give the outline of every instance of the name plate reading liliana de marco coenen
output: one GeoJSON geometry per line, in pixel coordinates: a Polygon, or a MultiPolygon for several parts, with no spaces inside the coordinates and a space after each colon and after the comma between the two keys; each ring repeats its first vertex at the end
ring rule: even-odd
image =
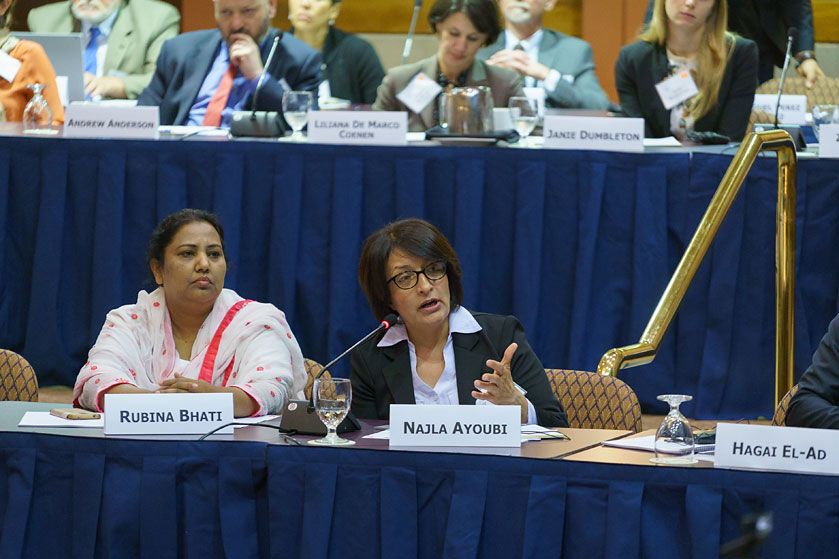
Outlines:
{"type": "Polygon", "coordinates": [[[633,152],[644,152],[644,120],[640,118],[590,117],[575,117],[569,116],[547,115],[544,119],[543,130],[544,148],[575,150],[591,150],[633,152]]]}
{"type": "Polygon", "coordinates": [[[76,104],[70,104],[65,111],[65,121],[63,127],[63,136],[69,138],[104,138],[157,139],[159,135],[158,131],[159,119],[159,108],[155,106],[92,105],[76,104]]]}
{"type": "Polygon", "coordinates": [[[740,468],[833,475],[839,475],[839,432],[833,430],[775,426],[719,423],[716,429],[714,467],[733,468],[740,468]]]}
{"type": "MultiPolygon", "coordinates": [[[[105,394],[104,431],[105,435],[173,435],[204,434],[220,426],[234,421],[233,406],[233,395],[229,393],[203,393],[189,394],[105,394]]],[[[217,432],[221,434],[229,434],[233,432],[233,425],[217,432]]]]}
{"type": "Polygon", "coordinates": [[[383,145],[405,145],[407,141],[407,113],[395,111],[310,111],[307,128],[309,143],[383,145]]]}
{"type": "Polygon", "coordinates": [[[473,447],[521,447],[521,407],[512,405],[425,405],[391,404],[390,409],[389,445],[394,447],[409,446],[450,446],[473,447]]]}

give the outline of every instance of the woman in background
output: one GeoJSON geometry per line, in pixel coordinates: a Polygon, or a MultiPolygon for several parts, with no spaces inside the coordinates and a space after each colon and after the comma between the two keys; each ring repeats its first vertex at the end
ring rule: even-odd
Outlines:
{"type": "Polygon", "coordinates": [[[0,121],[22,122],[25,106],[33,96],[33,91],[25,86],[37,83],[47,85],[42,93],[52,113],[53,123],[64,123],[64,109],[59,99],[54,70],[43,48],[37,43],[26,40],[20,40],[9,34],[14,0],[0,0],[0,51],[21,63],[15,72],[10,73],[7,66],[5,75],[0,75],[0,121]]]}
{"type": "Polygon", "coordinates": [[[746,132],[757,83],[758,52],[755,43],[727,32],[727,0],[655,0],[650,26],[640,35],[640,40],[622,48],[615,68],[616,84],[622,111],[629,117],[644,117],[647,137],[674,136],[681,140],[692,130],[715,132],[740,141],[746,132]],[[688,73],[699,91],[690,98],[677,101],[671,109],[666,108],[656,86],[667,79],[688,73]]]}
{"type": "Polygon", "coordinates": [[[323,101],[331,97],[347,100],[354,104],[372,104],[376,98],[376,91],[385,74],[383,67],[372,45],[358,36],[344,32],[334,27],[334,23],[340,12],[341,0],[289,0],[289,18],[293,25],[292,34],[322,53],[324,78],[319,91],[319,99],[323,101]]]}

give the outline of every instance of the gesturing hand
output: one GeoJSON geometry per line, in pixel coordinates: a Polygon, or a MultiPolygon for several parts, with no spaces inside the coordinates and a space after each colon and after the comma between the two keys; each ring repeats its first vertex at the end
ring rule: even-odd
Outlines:
{"type": "Polygon", "coordinates": [[[522,422],[526,422],[528,417],[528,409],[527,400],[514,384],[511,371],[511,361],[518,347],[516,343],[511,343],[505,351],[501,361],[489,360],[485,364],[495,372],[491,373],[484,373],[481,379],[475,381],[474,385],[478,390],[472,391],[472,396],[478,400],[484,400],[497,405],[520,405],[522,422]]]}

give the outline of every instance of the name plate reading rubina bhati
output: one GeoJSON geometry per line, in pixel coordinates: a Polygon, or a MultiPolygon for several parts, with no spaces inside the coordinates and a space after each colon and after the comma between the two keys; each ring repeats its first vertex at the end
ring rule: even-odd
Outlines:
{"type": "MultiPolygon", "coordinates": [[[[223,425],[234,421],[233,408],[233,395],[229,393],[203,393],[189,394],[105,394],[104,431],[105,435],[179,435],[204,434],[223,425]]],[[[218,431],[219,435],[233,433],[233,426],[218,431]]]]}
{"type": "Polygon", "coordinates": [[[716,432],[714,466],[724,468],[737,468],[834,475],[839,475],[839,432],[834,430],[776,426],[718,423],[716,432]]]}
{"type": "Polygon", "coordinates": [[[135,139],[157,139],[159,135],[159,109],[155,106],[92,105],[70,104],[65,111],[65,121],[63,127],[63,138],[112,138],[135,139]]]}
{"type": "Polygon", "coordinates": [[[394,111],[310,111],[307,131],[309,143],[378,145],[405,145],[407,141],[407,113],[394,111]]]}
{"type": "Polygon", "coordinates": [[[543,132],[545,148],[573,150],[590,150],[632,152],[644,152],[644,120],[640,118],[594,117],[548,115],[544,117],[543,132]]]}
{"type": "Polygon", "coordinates": [[[482,406],[460,405],[423,405],[391,404],[390,409],[390,426],[389,443],[391,447],[412,446],[506,447],[521,447],[521,407],[512,405],[490,405],[482,406]]]}

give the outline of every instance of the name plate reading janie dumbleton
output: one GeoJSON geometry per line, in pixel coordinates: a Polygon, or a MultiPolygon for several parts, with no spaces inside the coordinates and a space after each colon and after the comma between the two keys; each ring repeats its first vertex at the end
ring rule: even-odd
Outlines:
{"type": "Polygon", "coordinates": [[[630,152],[644,152],[644,120],[640,118],[627,118],[567,116],[547,115],[544,119],[543,129],[544,143],[545,148],[572,150],[592,150],[630,152]]]}
{"type": "Polygon", "coordinates": [[[157,139],[159,135],[158,131],[159,121],[159,109],[155,106],[90,105],[70,104],[65,111],[65,121],[63,127],[63,136],[67,138],[113,138],[136,139],[157,139]]]}
{"type": "MultiPolygon", "coordinates": [[[[233,408],[233,395],[229,393],[183,394],[105,394],[104,433],[108,435],[141,435],[204,434],[222,425],[234,421],[233,408]]],[[[233,426],[218,431],[219,435],[233,433],[233,426]]]]}
{"type": "Polygon", "coordinates": [[[715,467],[756,469],[829,475],[839,475],[839,432],[833,430],[755,425],[719,423],[716,430],[715,451],[715,467]]]}
{"type": "Polygon", "coordinates": [[[512,405],[485,406],[463,405],[417,405],[391,404],[390,409],[390,446],[450,446],[473,447],[519,447],[521,443],[521,407],[512,405]]]}

